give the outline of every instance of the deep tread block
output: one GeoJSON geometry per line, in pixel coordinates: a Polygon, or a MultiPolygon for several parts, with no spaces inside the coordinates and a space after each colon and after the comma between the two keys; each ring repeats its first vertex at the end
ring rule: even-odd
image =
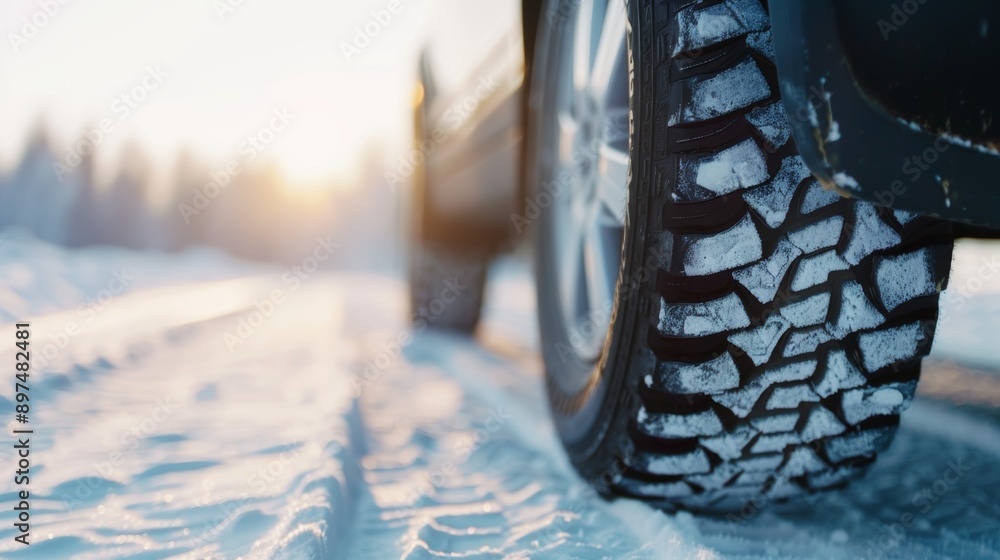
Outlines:
{"type": "Polygon", "coordinates": [[[630,356],[645,355],[640,366],[616,368],[624,377],[622,393],[638,395],[631,406],[605,406],[615,417],[602,441],[591,444],[600,451],[575,462],[586,476],[607,470],[609,457],[622,457],[626,466],[606,490],[644,499],[657,506],[703,510],[733,510],[761,497],[780,500],[841,485],[861,475],[893,438],[900,413],[911,401],[919,374],[919,358],[928,352],[937,316],[937,295],[946,284],[952,244],[950,224],[838,196],[817,183],[798,155],[780,104],[777,75],[764,4],[757,0],[632,0],[634,73],[633,136],[633,228],[625,237],[633,255],[658,254],[654,273],[641,285],[635,333],[626,339],[630,356]],[[717,29],[696,28],[712,14],[722,18],[717,29]]]}

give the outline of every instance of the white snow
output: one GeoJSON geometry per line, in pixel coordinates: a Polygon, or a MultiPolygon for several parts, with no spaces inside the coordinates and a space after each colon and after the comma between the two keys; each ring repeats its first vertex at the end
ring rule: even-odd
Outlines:
{"type": "Polygon", "coordinates": [[[696,239],[685,248],[684,267],[685,274],[691,276],[701,276],[736,268],[762,258],[761,240],[751,219],[747,216],[736,225],[725,232],[696,239]]]}
{"type": "Polygon", "coordinates": [[[688,453],[674,455],[642,454],[637,458],[638,464],[645,470],[653,474],[664,475],[696,474],[709,472],[711,467],[707,456],[702,449],[697,449],[688,453]]]}
{"type": "Polygon", "coordinates": [[[933,264],[929,248],[925,248],[898,256],[885,257],[879,260],[876,265],[876,281],[882,301],[888,311],[892,311],[901,304],[916,298],[933,294],[937,291],[933,271],[933,264]]]}
{"type": "Polygon", "coordinates": [[[799,495],[801,490],[798,484],[794,483],[783,477],[779,477],[771,488],[766,493],[769,499],[779,500],[785,498],[792,498],[799,495]]]}
{"type": "Polygon", "coordinates": [[[669,126],[710,119],[746,107],[771,95],[769,85],[753,59],[749,58],[742,62],[710,78],[693,81],[690,86],[690,98],[685,100],[669,120],[669,126]]]}
{"type": "Polygon", "coordinates": [[[834,142],[839,141],[842,137],[840,131],[839,124],[836,120],[830,122],[830,128],[825,142],[834,142]]]}
{"type": "Polygon", "coordinates": [[[746,446],[759,432],[746,425],[741,425],[734,430],[725,432],[721,435],[708,438],[700,438],[701,445],[718,455],[723,459],[728,460],[736,459],[742,456],[743,450],[746,446]]]}
{"type": "Polygon", "coordinates": [[[792,478],[806,474],[818,472],[826,469],[826,464],[808,447],[803,446],[795,449],[791,453],[788,460],[780,471],[783,477],[792,478]]]}
{"type": "Polygon", "coordinates": [[[750,422],[753,427],[762,433],[768,434],[793,431],[799,419],[799,413],[795,411],[791,412],[776,413],[764,416],[759,416],[752,418],[750,422]]]}
{"type": "Polygon", "coordinates": [[[682,438],[712,435],[716,434],[722,429],[722,425],[716,414],[710,409],[699,413],[689,414],[669,414],[661,413],[649,414],[641,407],[638,419],[639,427],[645,434],[666,438],[682,438]]]}
{"type": "Polygon", "coordinates": [[[741,472],[733,463],[728,462],[724,462],[716,466],[716,467],[711,473],[700,475],[691,476],[689,480],[702,488],[709,491],[721,489],[741,472]]]}
{"type": "Polygon", "coordinates": [[[778,288],[792,262],[800,255],[801,251],[784,237],[777,244],[772,254],[765,260],[734,272],[733,277],[751,292],[762,303],[770,303],[774,298],[778,288]]]}
{"type": "Polygon", "coordinates": [[[996,241],[961,239],[956,242],[949,288],[943,292],[940,299],[940,312],[931,355],[944,359],[972,364],[989,371],[1000,371],[1000,353],[996,349],[997,317],[1000,317],[1000,245],[996,241]]]}
{"type": "Polygon", "coordinates": [[[801,443],[801,440],[798,434],[794,432],[785,432],[787,433],[764,434],[759,437],[751,447],[751,453],[759,453],[780,452],[790,445],[801,443]]]}
{"type": "Polygon", "coordinates": [[[816,402],[820,399],[807,384],[796,384],[796,385],[784,387],[776,387],[766,404],[766,408],[770,410],[783,409],[797,409],[802,402],[816,402]]]}
{"type": "Polygon", "coordinates": [[[886,415],[899,413],[906,409],[911,401],[916,387],[916,382],[896,383],[878,387],[870,387],[849,390],[843,394],[842,407],[844,416],[847,421],[854,424],[878,415],[886,415]]]}
{"type": "Polygon", "coordinates": [[[726,0],[728,1],[701,9],[680,11],[677,18],[678,36],[670,55],[675,56],[681,53],[699,49],[750,32],[762,30],[768,27],[770,20],[758,0],[726,0]]]}
{"type": "Polygon", "coordinates": [[[784,332],[791,327],[789,323],[778,314],[770,314],[763,325],[755,328],[732,334],[727,340],[745,352],[756,365],[760,365],[767,361],[784,332]]]}
{"type": "Polygon", "coordinates": [[[858,342],[863,358],[863,363],[865,370],[871,373],[896,362],[911,358],[915,356],[919,347],[926,342],[921,324],[915,322],[906,325],[860,334],[858,342]]]}
{"type": "Polygon", "coordinates": [[[854,433],[849,433],[843,436],[832,438],[824,443],[827,454],[832,461],[839,462],[847,458],[859,456],[865,454],[874,446],[878,448],[882,447],[892,433],[892,428],[877,428],[854,433]]]}
{"type": "Polygon", "coordinates": [[[739,189],[758,185],[769,179],[765,157],[753,139],[748,139],[743,142],[722,151],[697,163],[696,184],[713,192],[720,195],[729,193],[739,189]]]}
{"type": "Polygon", "coordinates": [[[783,223],[797,187],[811,173],[799,156],[789,156],[783,160],[780,169],[774,178],[768,183],[748,191],[743,196],[747,203],[760,215],[771,228],[776,228],[783,223]]]}
{"type": "Polygon", "coordinates": [[[693,337],[733,330],[750,325],[750,320],[738,296],[733,292],[722,298],[704,303],[680,304],[667,303],[661,299],[658,330],[666,336],[680,336],[693,337]]]}
{"type": "Polygon", "coordinates": [[[808,330],[792,332],[787,341],[782,353],[783,357],[793,357],[814,352],[819,345],[834,339],[824,328],[814,328],[808,330]]]}
{"type": "Polygon", "coordinates": [[[842,172],[837,172],[833,177],[834,182],[840,187],[850,189],[856,191],[860,191],[860,184],[852,177],[842,172]]]}
{"type": "MultiPolygon", "coordinates": [[[[993,155],[1000,155],[1000,151],[993,146],[974,143],[966,138],[942,132],[936,132],[936,135],[954,145],[976,150],[984,154],[993,155]]],[[[907,126],[917,132],[925,133],[928,131],[925,128],[916,122],[908,121],[902,118],[897,118],[897,121],[907,126]]]]}
{"type": "Polygon", "coordinates": [[[192,281],[209,281],[259,273],[264,267],[236,260],[217,250],[203,249],[190,250],[176,263],[166,262],[162,253],[135,253],[124,250],[108,248],[68,251],[38,241],[27,234],[9,230],[0,236],[0,321],[13,322],[24,317],[83,306],[80,318],[90,306],[86,300],[106,299],[105,291],[116,297],[138,291],[169,286],[179,277],[192,281]]]}
{"type": "Polygon", "coordinates": [[[775,53],[772,39],[770,31],[766,31],[762,32],[752,33],[746,36],[747,45],[769,59],[773,62],[775,59],[775,53]]]}
{"type": "Polygon", "coordinates": [[[875,206],[868,203],[858,202],[855,206],[856,216],[854,230],[851,235],[850,241],[844,257],[851,265],[856,265],[867,256],[875,251],[897,245],[900,241],[899,235],[887,224],[878,217],[875,206]]]}
{"type": "Polygon", "coordinates": [[[830,293],[820,293],[793,304],[787,305],[780,309],[781,315],[791,323],[794,327],[801,328],[820,324],[825,322],[829,309],[830,297],[830,293]]]}
{"type": "Polygon", "coordinates": [[[680,497],[692,495],[693,491],[689,485],[684,482],[658,483],[642,482],[627,480],[622,486],[633,495],[650,497],[655,499],[667,495],[680,497]]]}
{"type": "Polygon", "coordinates": [[[808,214],[822,208],[830,205],[842,199],[839,194],[832,190],[824,187],[817,181],[811,181],[804,197],[800,212],[803,214],[808,214]]]}
{"type": "Polygon", "coordinates": [[[844,225],[844,220],[842,216],[834,216],[797,229],[788,234],[790,241],[804,253],[810,253],[838,244],[844,225]]]}
{"type": "MultiPolygon", "coordinates": [[[[707,362],[699,364],[693,364],[674,362],[660,362],[657,367],[657,379],[660,385],[669,392],[676,394],[715,393],[735,388],[740,384],[740,374],[732,357],[728,352],[724,352],[717,357],[707,362]]],[[[647,386],[653,387],[653,376],[646,376],[646,382],[647,386]]]]}
{"type": "Polygon", "coordinates": [[[746,472],[764,472],[770,474],[781,465],[784,460],[783,456],[779,454],[773,454],[769,455],[763,455],[740,460],[735,462],[738,468],[746,472]]]}
{"type": "Polygon", "coordinates": [[[823,438],[836,435],[843,433],[845,429],[843,425],[837,418],[835,414],[823,406],[815,406],[810,411],[806,423],[801,432],[802,441],[808,443],[823,438]]]}
{"type": "Polygon", "coordinates": [[[834,322],[827,325],[827,331],[835,337],[841,339],[851,333],[866,329],[870,329],[881,325],[885,319],[882,315],[869,300],[860,284],[852,280],[842,284],[841,288],[839,314],[834,322]]]}
{"type": "MultiPolygon", "coordinates": [[[[736,482],[741,485],[745,485],[757,488],[759,488],[769,481],[774,475],[774,473],[769,471],[759,470],[757,471],[744,471],[739,477],[736,482]]],[[[781,454],[776,456],[781,459],[781,454]]],[[[773,457],[773,455],[769,455],[765,457],[773,457]]]]}
{"type": "Polygon", "coordinates": [[[765,370],[760,376],[739,389],[713,396],[713,400],[724,406],[741,418],[745,418],[755,406],[763,392],[773,384],[795,381],[799,381],[809,378],[815,370],[816,364],[815,360],[807,360],[784,365],[765,370]]]}
{"type": "Polygon", "coordinates": [[[845,389],[859,387],[865,384],[866,379],[848,358],[844,349],[836,349],[830,351],[827,356],[826,367],[821,369],[819,382],[814,383],[813,388],[820,397],[826,398],[845,389]]]}
{"type": "Polygon", "coordinates": [[[799,263],[790,288],[794,291],[801,291],[826,282],[831,272],[850,269],[850,266],[832,248],[831,250],[813,255],[804,259],[799,263]]]}
{"type": "Polygon", "coordinates": [[[747,119],[757,132],[767,140],[775,149],[784,145],[791,135],[792,131],[787,119],[782,103],[779,101],[766,106],[756,108],[747,113],[747,119]]]}
{"type": "Polygon", "coordinates": [[[900,224],[905,226],[906,224],[920,216],[915,213],[909,212],[902,210],[894,210],[893,213],[896,219],[900,224]]]}
{"type": "MultiPolygon", "coordinates": [[[[603,501],[570,467],[549,418],[534,326],[531,280],[523,264],[492,278],[485,322],[476,339],[418,332],[399,354],[380,355],[406,329],[404,284],[399,278],[351,273],[316,273],[232,354],[221,338],[280,282],[280,270],[236,263],[219,255],[134,253],[103,248],[71,254],[40,243],[0,242],[4,317],[30,318],[39,348],[69,320],[80,320],[76,307],[106,287],[107,271],[124,266],[143,279],[107,306],[46,367],[33,373],[35,444],[32,454],[32,545],[26,554],[12,539],[14,527],[4,528],[0,556],[14,558],[539,558],[828,558],[945,556],[962,559],[998,555],[995,533],[1000,431],[992,420],[918,398],[902,419],[897,440],[861,480],[791,506],[748,507],[733,517],[662,513],[634,500],[603,501]],[[971,469],[926,513],[911,500],[943,477],[955,463],[971,469]],[[895,540],[883,528],[912,513],[917,524],[895,540]],[[120,437],[134,428],[145,436],[125,444],[120,437]],[[365,362],[387,365],[365,379],[365,362]],[[164,420],[158,400],[172,409],[164,420]]],[[[738,459],[757,431],[745,426],[701,443],[725,461],[700,481],[711,487],[735,472],[748,497],[782,465],[785,474],[811,471],[807,453],[738,459]]],[[[994,359],[994,284],[968,295],[962,310],[946,301],[950,315],[940,334],[954,353],[974,344],[984,360],[994,359]]],[[[857,455],[892,432],[892,428],[832,437],[823,445],[834,462],[857,455]]],[[[632,483],[632,491],[654,495],[691,493],[684,483],[632,483]]],[[[799,437],[804,440],[833,429],[833,423],[812,419],[820,408],[806,403],[812,412],[799,437]]],[[[960,289],[984,265],[977,256],[953,278],[960,289]]],[[[897,394],[874,392],[867,401],[881,410],[896,406],[897,394]]],[[[706,457],[694,454],[662,466],[704,469],[706,457]]],[[[812,370],[772,376],[783,386],[811,378],[812,370]]],[[[812,486],[831,483],[843,475],[806,476],[812,486]]],[[[9,410],[13,387],[4,384],[0,393],[9,410]]],[[[771,497],[789,488],[780,481],[771,497]]]]}
{"type": "MultiPolygon", "coordinates": [[[[843,483],[848,482],[852,479],[858,478],[857,474],[846,468],[839,468],[825,473],[818,473],[812,474],[807,477],[810,488],[818,490],[834,488],[843,483]]],[[[832,542],[847,542],[850,538],[846,531],[839,529],[832,531],[830,538],[832,542]]]]}

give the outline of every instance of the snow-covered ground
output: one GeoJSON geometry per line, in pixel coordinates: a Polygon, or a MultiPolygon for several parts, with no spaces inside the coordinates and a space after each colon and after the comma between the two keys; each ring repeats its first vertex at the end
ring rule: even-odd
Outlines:
{"type": "Polygon", "coordinates": [[[938,334],[935,340],[934,354],[943,358],[950,358],[986,367],[1000,372],[1000,348],[996,347],[1000,339],[997,334],[1000,330],[1000,242],[979,240],[961,240],[957,246],[948,290],[943,294],[938,334]]]}
{"type": "MultiPolygon", "coordinates": [[[[260,269],[205,251],[169,256],[101,249],[72,253],[20,239],[0,242],[0,321],[31,320],[36,366],[32,381],[31,547],[15,544],[10,508],[0,524],[0,558],[64,558],[579,558],[808,557],[841,558],[1000,558],[1000,423],[937,399],[920,398],[908,412],[894,446],[863,479],[846,490],[728,518],[660,513],[632,500],[602,501],[575,475],[563,455],[544,406],[530,279],[525,266],[512,260],[496,267],[485,322],[476,341],[407,328],[403,282],[388,276],[316,272],[293,284],[281,269],[260,269]],[[117,293],[116,275],[123,268],[136,279],[117,293]]],[[[972,281],[1000,246],[968,243],[960,248],[951,289],[966,288],[967,296],[947,298],[935,353],[940,361],[972,362],[983,370],[1000,369],[994,346],[1000,303],[1000,279],[972,281]]],[[[0,454],[0,469],[13,473],[15,457],[11,448],[0,454]]],[[[12,383],[0,386],[5,411],[12,417],[12,383]]],[[[12,477],[4,476],[3,502],[14,502],[12,477]]],[[[14,362],[9,343],[0,361],[14,362]]]]}

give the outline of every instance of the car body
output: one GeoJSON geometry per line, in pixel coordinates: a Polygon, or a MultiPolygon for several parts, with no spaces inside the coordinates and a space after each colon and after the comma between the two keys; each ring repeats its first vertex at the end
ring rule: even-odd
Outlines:
{"type": "Polygon", "coordinates": [[[431,19],[439,23],[430,28],[420,53],[418,73],[420,96],[415,108],[415,133],[417,145],[426,156],[424,167],[415,185],[423,214],[420,236],[431,242],[447,244],[461,250],[483,248],[492,252],[510,240],[510,215],[517,212],[522,186],[519,170],[521,166],[527,67],[525,40],[532,18],[525,18],[531,7],[524,11],[520,0],[475,3],[445,0],[434,4],[431,19]],[[475,16],[461,15],[471,9],[475,16]]]}
{"type": "MultiPolygon", "coordinates": [[[[976,237],[995,237],[1000,224],[1000,189],[983,177],[1000,177],[1000,120],[994,121],[1000,100],[994,93],[1000,84],[996,53],[1000,51],[1000,5],[984,1],[963,4],[963,9],[924,0],[771,0],[769,7],[774,23],[774,46],[785,107],[804,160],[817,178],[842,194],[909,211],[976,226],[957,230],[976,237]],[[943,18],[951,22],[952,33],[933,32],[933,24],[943,18]]],[[[555,11],[545,13],[541,0],[505,0],[490,4],[488,18],[435,17],[422,50],[419,73],[425,99],[418,107],[418,142],[430,138],[438,145],[426,162],[425,224],[435,224],[424,234],[441,243],[501,248],[519,237],[516,217],[526,210],[522,165],[532,53],[538,26],[566,16],[555,11]],[[461,109],[486,79],[497,84],[467,115],[461,109]],[[447,55],[467,49],[473,36],[478,47],[460,61],[447,55]]],[[[436,13],[455,13],[473,4],[446,0],[435,5],[436,13]]]]}
{"type": "Polygon", "coordinates": [[[809,0],[774,0],[770,3],[776,57],[785,105],[796,143],[813,173],[825,184],[848,194],[887,206],[974,225],[1000,227],[1000,190],[988,178],[1000,175],[1000,99],[995,94],[1000,78],[997,54],[1000,50],[1000,6],[993,2],[964,2],[961,7],[924,0],[809,0]]]}

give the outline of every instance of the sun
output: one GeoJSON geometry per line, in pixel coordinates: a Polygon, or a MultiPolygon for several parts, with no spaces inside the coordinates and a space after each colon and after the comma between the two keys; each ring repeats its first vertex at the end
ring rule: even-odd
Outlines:
{"type": "Polygon", "coordinates": [[[273,157],[281,169],[287,186],[291,190],[305,193],[319,191],[324,191],[336,188],[345,189],[353,188],[358,181],[360,156],[354,146],[346,145],[337,134],[320,131],[302,130],[283,138],[274,149],[273,157]]]}

